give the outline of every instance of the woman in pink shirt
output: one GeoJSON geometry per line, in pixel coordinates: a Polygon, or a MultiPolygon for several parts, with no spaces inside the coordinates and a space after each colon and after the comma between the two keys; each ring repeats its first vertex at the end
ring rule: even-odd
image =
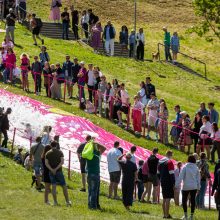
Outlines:
{"type": "Polygon", "coordinates": [[[30,69],[30,60],[28,55],[24,53],[22,53],[20,57],[21,62],[21,66],[22,80],[23,90],[29,92],[29,86],[28,77],[28,73],[30,69]]]}
{"type": "Polygon", "coordinates": [[[12,80],[12,74],[13,70],[16,66],[16,57],[14,53],[12,48],[8,48],[6,57],[5,70],[3,72],[3,81],[6,85],[10,79],[11,82],[12,80]]]}

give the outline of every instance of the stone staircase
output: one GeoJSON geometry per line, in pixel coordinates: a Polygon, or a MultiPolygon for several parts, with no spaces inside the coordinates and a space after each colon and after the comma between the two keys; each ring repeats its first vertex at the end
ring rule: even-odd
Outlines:
{"type": "MultiPolygon", "coordinates": [[[[43,26],[41,30],[41,34],[44,36],[51,38],[58,39],[62,39],[62,24],[58,23],[47,22],[43,22],[43,26]]],[[[119,43],[117,42],[115,42],[115,48],[114,46],[115,56],[122,57],[128,57],[129,55],[129,50],[124,50],[122,53],[121,48],[121,47],[119,43]]],[[[71,40],[75,40],[74,34],[73,33],[71,29],[69,29],[69,39],[71,40]]],[[[104,55],[105,54],[104,45],[99,49],[99,53],[104,55]]],[[[81,42],[82,41],[90,46],[91,46],[90,43],[86,42],[88,41],[82,38],[85,36],[82,36],[81,42]]],[[[29,28],[29,23],[27,22],[25,22],[22,24],[29,28]]],[[[81,30],[79,30],[79,35],[81,32],[81,30]]]]}

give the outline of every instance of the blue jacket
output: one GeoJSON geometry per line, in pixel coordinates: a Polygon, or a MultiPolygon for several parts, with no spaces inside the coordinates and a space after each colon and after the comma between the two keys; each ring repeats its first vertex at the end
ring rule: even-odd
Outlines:
{"type": "Polygon", "coordinates": [[[219,117],[219,113],[215,110],[214,109],[208,112],[210,113],[208,114],[210,118],[210,123],[213,123],[214,122],[218,124],[219,117]]]}

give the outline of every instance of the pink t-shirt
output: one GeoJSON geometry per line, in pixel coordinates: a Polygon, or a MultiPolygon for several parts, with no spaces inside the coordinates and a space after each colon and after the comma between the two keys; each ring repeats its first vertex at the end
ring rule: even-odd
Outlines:
{"type": "Polygon", "coordinates": [[[7,54],[6,57],[6,68],[14,68],[15,66],[16,61],[16,57],[14,53],[10,54],[7,54]]]}

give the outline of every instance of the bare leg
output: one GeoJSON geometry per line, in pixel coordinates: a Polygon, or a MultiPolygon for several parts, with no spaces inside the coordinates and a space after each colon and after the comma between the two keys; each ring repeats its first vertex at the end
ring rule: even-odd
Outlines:
{"type": "Polygon", "coordinates": [[[69,198],[68,193],[67,186],[63,186],[62,189],[63,187],[63,192],[65,199],[67,203],[69,202],[69,198]]]}
{"type": "Polygon", "coordinates": [[[152,183],[150,182],[148,182],[148,190],[147,188],[148,193],[147,198],[147,202],[151,201],[150,200],[152,188],[152,183]]]}
{"type": "Polygon", "coordinates": [[[114,191],[114,198],[117,198],[118,194],[117,196],[118,187],[118,184],[116,183],[115,182],[113,187],[114,191]]]}
{"type": "Polygon", "coordinates": [[[52,185],[52,194],[54,202],[54,204],[57,204],[57,198],[56,189],[56,185],[52,185]]]}
{"type": "Polygon", "coordinates": [[[117,114],[119,119],[119,123],[122,123],[122,115],[121,111],[118,111],[117,114]]]}
{"type": "Polygon", "coordinates": [[[82,181],[83,189],[86,189],[86,174],[84,173],[82,173],[82,181]]]}
{"type": "Polygon", "coordinates": [[[109,198],[112,198],[113,189],[114,183],[112,182],[110,182],[109,187],[109,198]]]}
{"type": "Polygon", "coordinates": [[[41,184],[41,176],[38,176],[36,177],[37,181],[37,188],[40,188],[41,184]]]}
{"type": "Polygon", "coordinates": [[[166,214],[166,199],[163,199],[162,207],[163,211],[163,216],[167,217],[166,214]]]}
{"type": "Polygon", "coordinates": [[[157,203],[157,196],[158,186],[154,186],[153,189],[153,203],[157,203]]]}
{"type": "Polygon", "coordinates": [[[36,37],[35,35],[32,35],[33,39],[35,44],[37,44],[36,37]]]}
{"type": "Polygon", "coordinates": [[[179,206],[179,192],[180,191],[176,190],[174,192],[174,197],[175,205],[178,206],[179,206]]]}
{"type": "Polygon", "coordinates": [[[44,198],[44,202],[47,203],[49,202],[49,197],[48,199],[49,195],[49,194],[51,190],[50,188],[51,184],[49,183],[45,183],[45,189],[44,198]]]}
{"type": "Polygon", "coordinates": [[[207,159],[210,160],[210,146],[205,146],[205,147],[207,154],[207,159]]]}
{"type": "Polygon", "coordinates": [[[141,201],[143,202],[145,197],[148,192],[148,183],[149,182],[145,183],[144,184],[145,189],[141,197],[141,201]]]}

